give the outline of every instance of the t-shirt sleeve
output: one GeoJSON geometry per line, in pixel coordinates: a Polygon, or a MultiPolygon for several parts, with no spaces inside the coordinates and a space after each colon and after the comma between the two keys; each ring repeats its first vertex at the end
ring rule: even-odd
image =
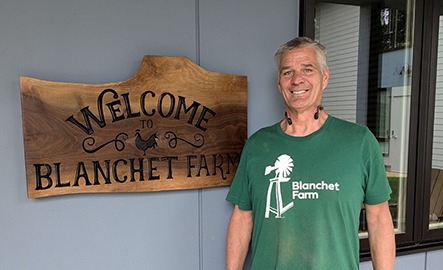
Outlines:
{"type": "Polygon", "coordinates": [[[232,203],[237,205],[242,210],[252,210],[252,206],[249,188],[248,165],[248,155],[247,146],[245,146],[243,150],[238,168],[234,178],[227,196],[226,200],[232,203]]]}
{"type": "Polygon", "coordinates": [[[380,148],[379,144],[374,135],[367,128],[365,139],[364,152],[365,164],[366,168],[365,183],[365,197],[364,202],[372,205],[382,203],[389,200],[392,192],[386,174],[385,166],[382,154],[380,148]]]}

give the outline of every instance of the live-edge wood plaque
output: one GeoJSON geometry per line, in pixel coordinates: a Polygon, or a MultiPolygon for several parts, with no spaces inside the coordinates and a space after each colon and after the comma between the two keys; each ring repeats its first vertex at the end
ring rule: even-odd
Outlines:
{"type": "Polygon", "coordinates": [[[20,80],[27,186],[28,198],[35,198],[66,194],[116,192],[146,192],[214,187],[230,185],[239,163],[241,152],[247,136],[247,77],[206,71],[185,57],[157,56],[145,56],[139,69],[133,77],[126,81],[106,84],[87,84],[47,81],[21,76],[20,80]]]}

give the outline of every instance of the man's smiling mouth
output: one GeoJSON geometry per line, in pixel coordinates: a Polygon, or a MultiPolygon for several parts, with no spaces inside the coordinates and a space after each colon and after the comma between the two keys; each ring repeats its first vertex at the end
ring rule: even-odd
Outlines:
{"type": "Polygon", "coordinates": [[[306,89],[304,90],[298,90],[296,91],[290,90],[290,93],[295,94],[302,94],[307,92],[308,91],[310,90],[306,89]]]}

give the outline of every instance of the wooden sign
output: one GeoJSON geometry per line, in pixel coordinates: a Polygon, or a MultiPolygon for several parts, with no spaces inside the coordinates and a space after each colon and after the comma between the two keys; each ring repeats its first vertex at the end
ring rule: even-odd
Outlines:
{"type": "Polygon", "coordinates": [[[65,194],[111,192],[144,192],[202,188],[231,185],[247,135],[246,129],[247,111],[247,77],[216,73],[204,70],[185,57],[145,56],[140,68],[132,78],[123,82],[103,84],[88,84],[53,82],[26,77],[20,77],[28,198],[34,198],[65,194]]]}

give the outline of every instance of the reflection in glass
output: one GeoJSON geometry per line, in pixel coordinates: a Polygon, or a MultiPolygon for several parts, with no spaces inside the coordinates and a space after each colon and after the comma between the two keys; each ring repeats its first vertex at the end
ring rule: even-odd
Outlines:
{"type": "MultiPolygon", "coordinates": [[[[328,62],[330,69],[330,77],[329,84],[324,93],[323,104],[330,114],[349,121],[367,125],[379,141],[389,180],[393,193],[389,202],[391,212],[397,232],[403,232],[405,228],[405,202],[407,171],[411,82],[412,64],[412,31],[411,27],[413,12],[409,7],[415,6],[406,0],[395,1],[395,5],[388,1],[364,1],[354,1],[352,5],[342,4],[337,1],[316,1],[315,26],[315,38],[323,43],[328,50],[328,62]]],[[[365,237],[366,228],[364,208],[362,209],[361,220],[361,237],[365,237]]]]}
{"type": "MultiPolygon", "coordinates": [[[[432,169],[431,180],[429,222],[429,229],[443,228],[443,66],[443,16],[440,15],[439,30],[438,53],[437,63],[435,107],[434,122],[434,135],[433,146],[432,169]]],[[[443,6],[442,0],[439,5],[443,6]]]]}

